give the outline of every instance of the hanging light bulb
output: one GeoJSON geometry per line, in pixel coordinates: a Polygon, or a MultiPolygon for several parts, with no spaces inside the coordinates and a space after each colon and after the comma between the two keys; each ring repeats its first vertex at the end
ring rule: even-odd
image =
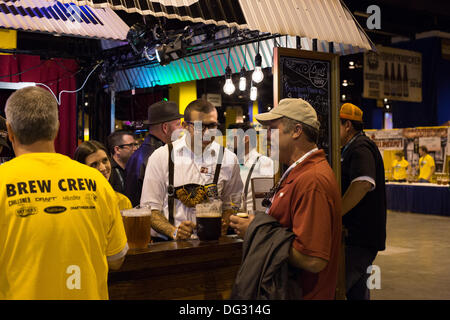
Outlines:
{"type": "Polygon", "coordinates": [[[225,84],[223,88],[225,93],[228,95],[230,95],[234,93],[235,91],[235,87],[231,79],[226,79],[226,80],[225,84]]]}
{"type": "Polygon", "coordinates": [[[250,90],[250,98],[252,101],[256,101],[257,97],[257,86],[256,88],[253,84],[250,90]]]}
{"type": "Polygon", "coordinates": [[[225,94],[230,95],[234,93],[235,91],[235,87],[232,81],[231,76],[231,68],[228,66],[227,65],[226,72],[226,79],[225,84],[223,88],[225,94]]]}
{"type": "Polygon", "coordinates": [[[255,83],[259,83],[263,80],[264,76],[261,65],[262,65],[262,58],[259,52],[258,53],[255,57],[255,69],[252,75],[252,79],[255,83]]]}
{"type": "Polygon", "coordinates": [[[240,91],[245,91],[246,89],[246,82],[245,71],[245,67],[242,67],[240,74],[240,76],[239,87],[240,91]]]}

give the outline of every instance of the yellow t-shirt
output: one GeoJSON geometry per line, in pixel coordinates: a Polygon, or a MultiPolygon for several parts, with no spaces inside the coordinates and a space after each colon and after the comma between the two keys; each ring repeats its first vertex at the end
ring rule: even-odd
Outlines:
{"type": "Polygon", "coordinates": [[[435,163],[433,158],[428,154],[424,155],[426,156],[420,158],[419,161],[420,170],[419,175],[419,179],[422,179],[420,178],[427,180],[431,173],[431,168],[435,166],[435,163]]]}
{"type": "Polygon", "coordinates": [[[120,253],[126,245],[127,241],[119,209],[118,199],[109,183],[98,170],[89,167],[58,153],[33,153],[20,156],[0,166],[0,299],[108,299],[107,279],[108,275],[107,257],[120,253]]]}
{"type": "Polygon", "coordinates": [[[117,192],[115,192],[118,199],[118,205],[120,210],[131,209],[132,207],[131,200],[130,202],[129,198],[124,195],[123,194],[116,191],[117,192]]]}
{"type": "Polygon", "coordinates": [[[393,174],[393,179],[396,180],[405,180],[407,177],[407,168],[409,165],[408,161],[407,161],[403,158],[402,160],[398,161],[399,160],[395,160],[392,162],[393,174]]]}

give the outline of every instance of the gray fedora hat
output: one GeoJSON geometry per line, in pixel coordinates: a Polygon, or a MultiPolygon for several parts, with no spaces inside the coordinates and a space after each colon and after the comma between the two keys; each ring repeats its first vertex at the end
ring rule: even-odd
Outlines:
{"type": "Polygon", "coordinates": [[[179,113],[179,108],[176,102],[170,101],[161,101],[151,105],[148,109],[148,124],[152,125],[170,121],[183,118],[184,116],[179,113]]]}

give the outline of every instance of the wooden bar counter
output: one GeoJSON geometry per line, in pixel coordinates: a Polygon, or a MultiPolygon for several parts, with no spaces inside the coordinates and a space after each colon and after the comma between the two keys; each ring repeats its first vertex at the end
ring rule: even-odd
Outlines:
{"type": "Polygon", "coordinates": [[[195,300],[199,299],[214,300],[228,299],[238,270],[240,266],[242,254],[242,241],[235,236],[225,236],[216,241],[202,242],[198,240],[174,241],[155,243],[149,244],[148,248],[142,249],[130,249],[120,270],[110,272],[108,282],[110,299],[150,299],[155,300],[188,299],[195,300]]]}

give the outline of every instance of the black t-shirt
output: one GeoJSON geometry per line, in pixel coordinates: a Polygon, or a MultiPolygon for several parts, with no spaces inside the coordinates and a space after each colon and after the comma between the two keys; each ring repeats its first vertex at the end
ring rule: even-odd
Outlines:
{"type": "Polygon", "coordinates": [[[377,147],[373,141],[363,134],[359,134],[346,148],[344,147],[342,151],[341,166],[342,176],[341,180],[342,194],[344,194],[354,179],[361,177],[371,177],[375,183],[375,189],[368,192],[360,202],[351,210],[343,216],[343,225],[348,229],[348,236],[346,240],[346,244],[374,249],[380,251],[385,249],[386,233],[386,198],[384,168],[383,160],[377,147]]]}

